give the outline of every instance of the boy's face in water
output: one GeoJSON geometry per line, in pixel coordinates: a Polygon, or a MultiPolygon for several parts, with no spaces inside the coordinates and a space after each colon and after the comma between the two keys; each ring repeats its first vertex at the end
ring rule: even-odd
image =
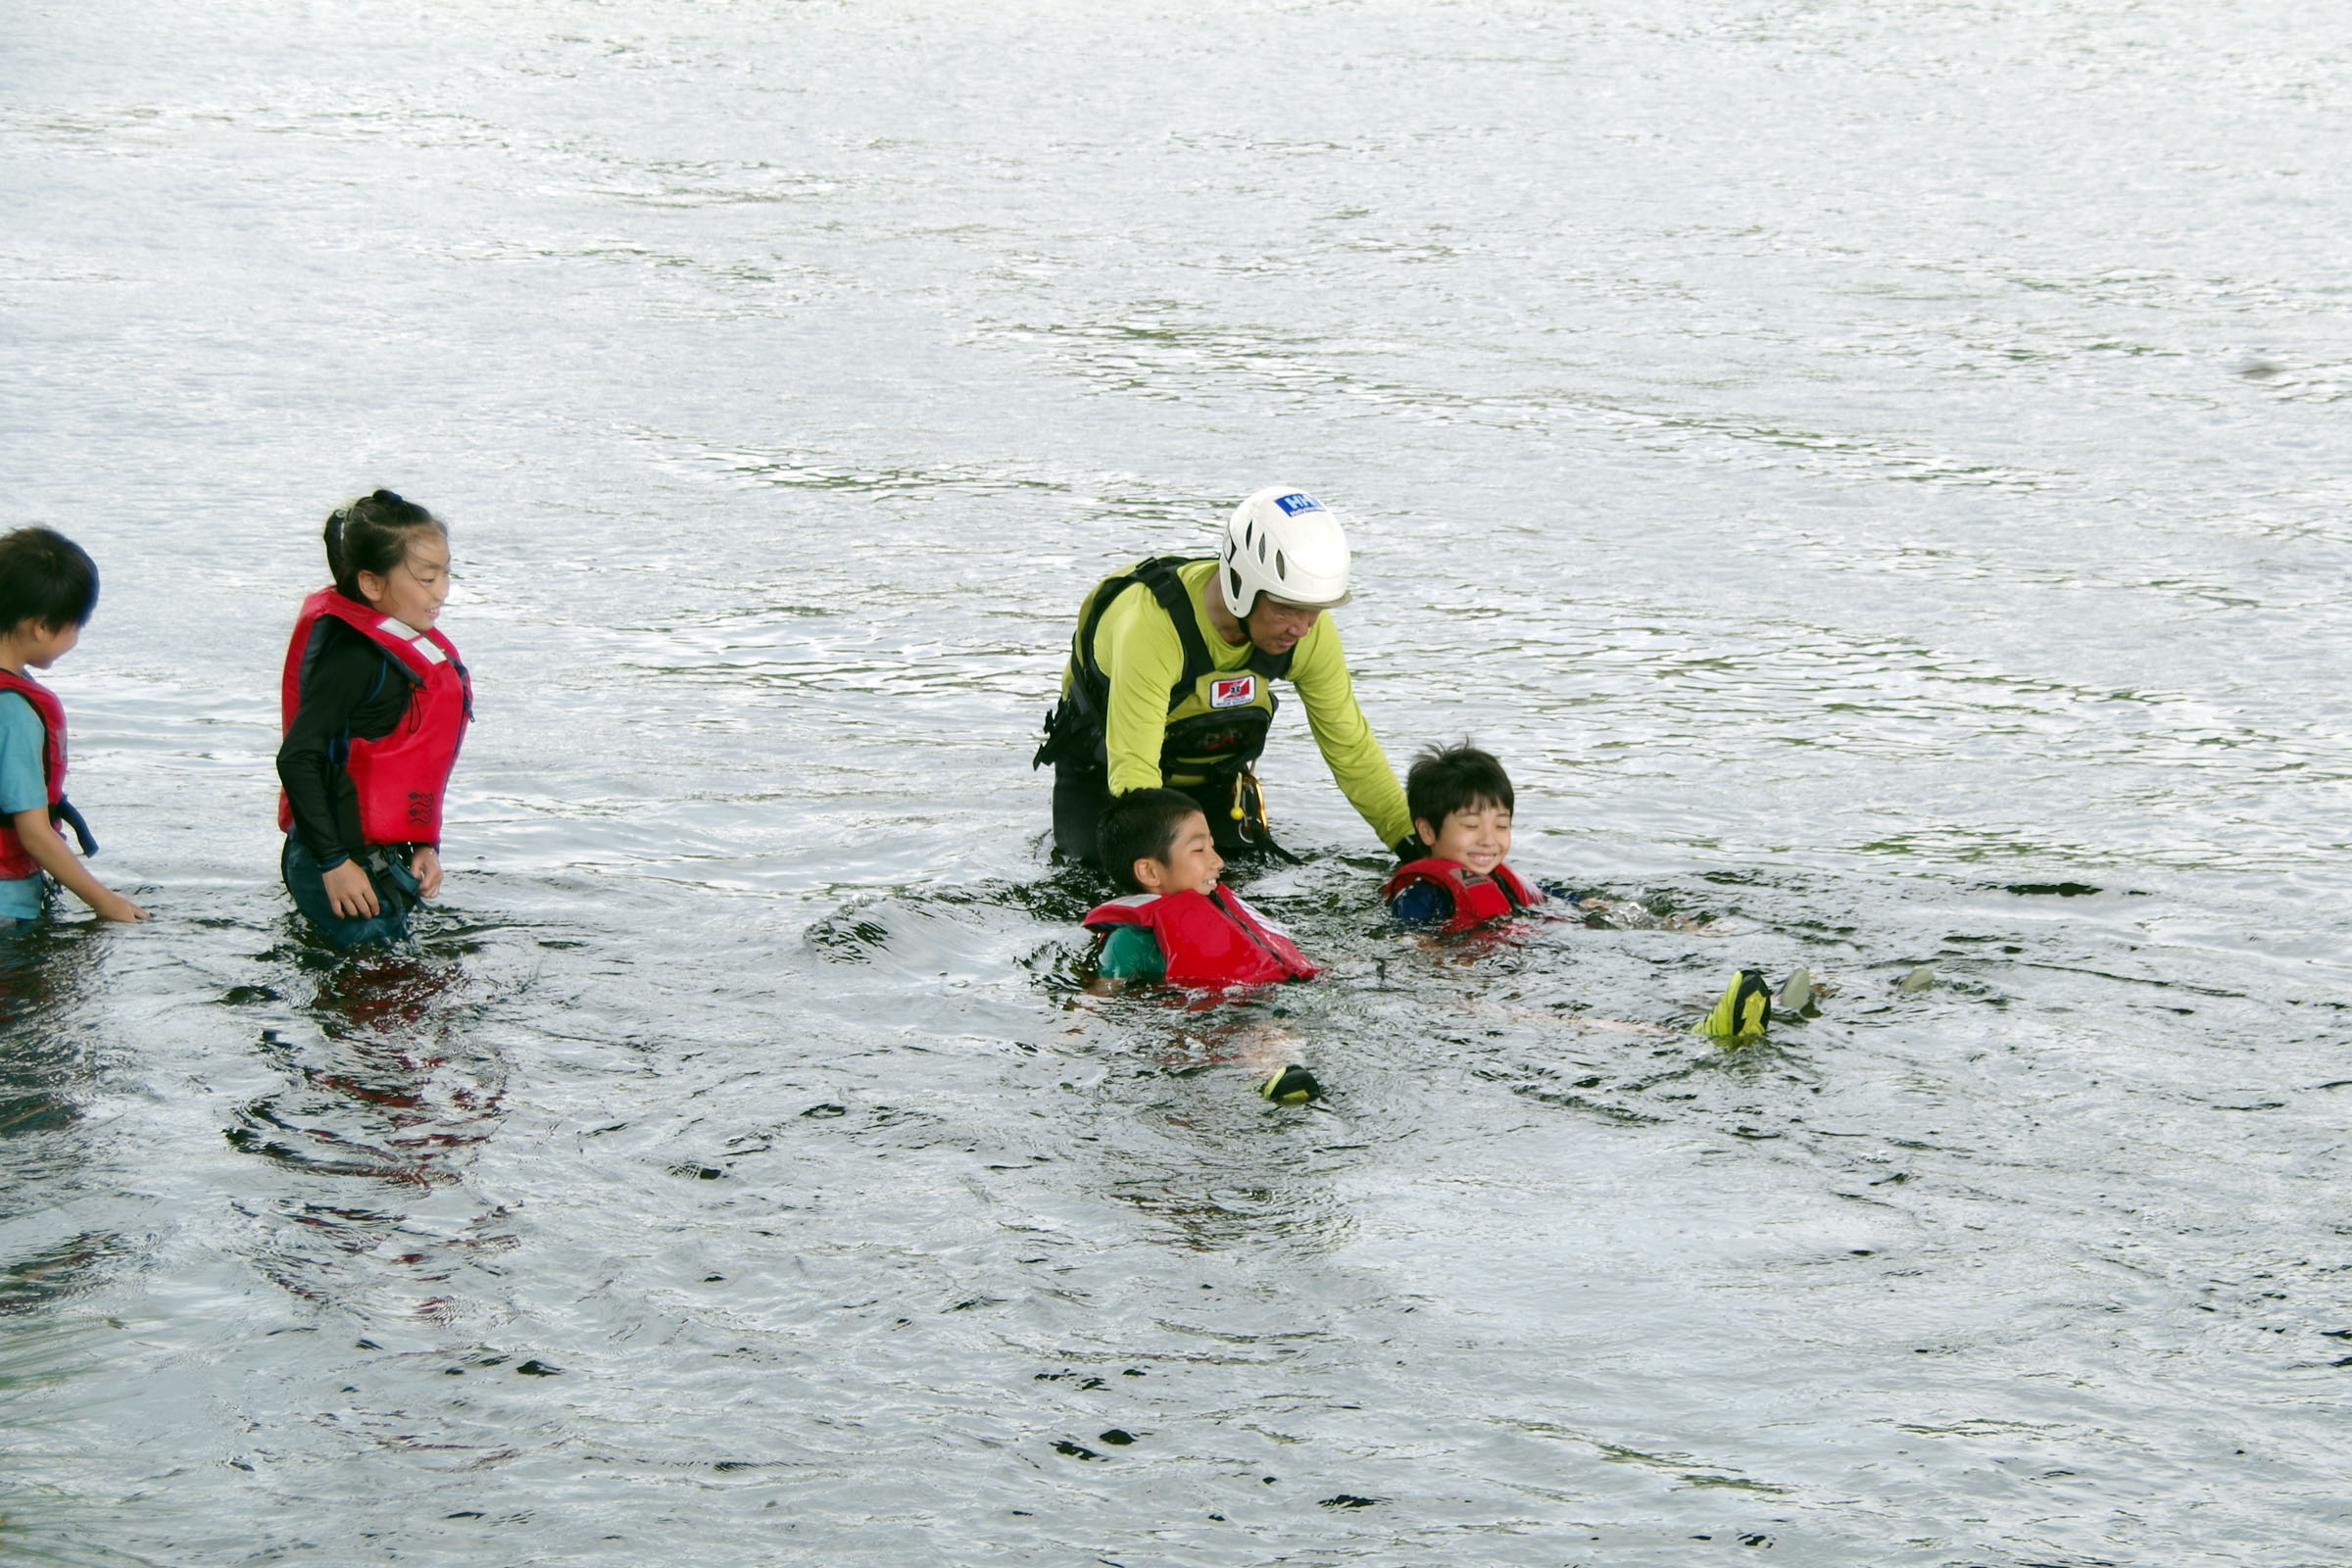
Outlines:
{"type": "Polygon", "coordinates": [[[1179,825],[1165,860],[1140,857],[1133,864],[1134,879],[1147,893],[1163,895],[1186,891],[1208,893],[1216,887],[1224,863],[1213,845],[1213,839],[1205,814],[1195,811],[1179,825]]]}
{"type": "Polygon", "coordinates": [[[1434,830],[1426,819],[1416,819],[1415,829],[1434,858],[1458,862],[1477,874],[1486,875],[1508,857],[1512,839],[1512,812],[1498,802],[1483,801],[1447,813],[1442,825],[1434,830]]]}

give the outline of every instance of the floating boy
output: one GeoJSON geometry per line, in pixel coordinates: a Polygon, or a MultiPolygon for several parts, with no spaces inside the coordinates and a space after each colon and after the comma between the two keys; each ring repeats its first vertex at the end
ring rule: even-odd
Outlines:
{"type": "MultiPolygon", "coordinates": [[[[1417,835],[1428,853],[1396,868],[1382,893],[1398,924],[1451,933],[1466,931],[1547,903],[1546,890],[1521,877],[1504,861],[1511,849],[1515,792],[1506,771],[1493,754],[1467,744],[1422,752],[1408,771],[1405,789],[1417,835]]],[[[1735,975],[1694,1031],[1735,1043],[1762,1036],[1770,1024],[1775,1001],[1759,969],[1741,969],[1735,975]]],[[[1806,970],[1793,972],[1784,991],[1784,1011],[1797,1012],[1814,994],[1806,970]]],[[[1555,887],[1550,894],[1588,911],[1614,907],[1598,898],[1580,899],[1555,887]]]]}
{"type": "Polygon", "coordinates": [[[1425,853],[1397,867],[1382,890],[1393,916],[1402,925],[1460,932],[1545,903],[1545,894],[1504,863],[1511,847],[1515,793],[1506,771],[1492,754],[1466,744],[1419,754],[1408,772],[1405,791],[1414,830],[1425,853]]]}
{"type": "MultiPolygon", "coordinates": [[[[1115,800],[1102,813],[1096,834],[1104,867],[1128,894],[1099,906],[1085,917],[1086,926],[1103,937],[1097,962],[1097,976],[1111,982],[1151,982],[1212,989],[1310,978],[1319,972],[1279,926],[1260,914],[1218,880],[1224,866],[1204,811],[1189,794],[1161,788],[1133,791],[1115,800]]],[[[1280,1102],[1300,1103],[1319,1093],[1310,1074],[1293,1062],[1266,1080],[1259,1092],[1280,1102]]]]}

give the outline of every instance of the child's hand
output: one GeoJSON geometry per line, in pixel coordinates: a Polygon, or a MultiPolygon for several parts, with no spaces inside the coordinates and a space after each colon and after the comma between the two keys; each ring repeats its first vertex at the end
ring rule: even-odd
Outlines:
{"type": "Polygon", "coordinates": [[[101,890],[101,897],[90,902],[94,911],[101,919],[129,922],[151,919],[149,912],[127,899],[109,890],[101,890]]]}
{"type": "Polygon", "coordinates": [[[415,851],[410,863],[410,870],[417,882],[419,897],[428,900],[435,898],[440,890],[443,874],[436,848],[424,846],[415,851]]]}
{"type": "Polygon", "coordinates": [[[373,917],[380,913],[380,906],[371,881],[364,867],[355,860],[348,859],[321,873],[321,880],[333,912],[343,918],[373,917]]]}

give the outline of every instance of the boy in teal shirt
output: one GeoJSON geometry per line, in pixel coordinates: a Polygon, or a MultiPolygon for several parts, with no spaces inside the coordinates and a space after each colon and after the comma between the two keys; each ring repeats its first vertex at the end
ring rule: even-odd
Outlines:
{"type": "Polygon", "coordinates": [[[88,554],[53,530],[30,526],[0,536],[0,931],[12,930],[43,913],[45,873],[83,900],[104,919],[147,919],[146,911],[97,881],[59,835],[57,821],[74,826],[86,854],[95,848],[79,815],[65,800],[66,741],[63,710],[54,694],[27,674],[27,668],[44,668],[74,646],[97,602],[98,574],[88,554]]]}

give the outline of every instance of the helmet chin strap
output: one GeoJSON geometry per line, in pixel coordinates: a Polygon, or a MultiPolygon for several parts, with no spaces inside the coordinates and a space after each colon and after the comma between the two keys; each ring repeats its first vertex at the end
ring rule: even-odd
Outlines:
{"type": "Polygon", "coordinates": [[[1229,643],[1250,640],[1247,618],[1236,614],[1231,609],[1224,583],[1226,572],[1221,564],[1210,575],[1207,585],[1207,606],[1211,619],[1222,637],[1229,643]]]}

